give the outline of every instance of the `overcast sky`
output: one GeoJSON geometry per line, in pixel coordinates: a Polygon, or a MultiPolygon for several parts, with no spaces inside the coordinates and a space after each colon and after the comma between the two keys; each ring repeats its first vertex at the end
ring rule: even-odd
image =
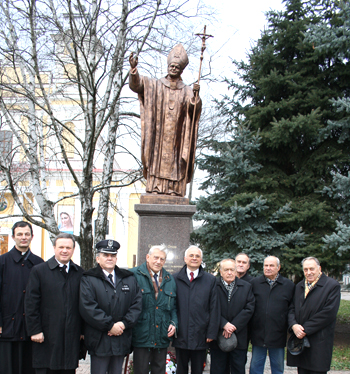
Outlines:
{"type": "MultiPolygon", "coordinates": [[[[230,0],[204,0],[205,3],[213,8],[216,12],[216,21],[207,22],[207,33],[215,37],[207,40],[207,49],[204,55],[204,69],[208,69],[208,58],[212,55],[211,70],[212,76],[220,80],[220,77],[234,78],[234,72],[231,60],[244,60],[251,47],[260,38],[261,32],[267,25],[265,13],[270,10],[275,10],[279,11],[285,9],[282,0],[248,0],[244,1],[230,0]]],[[[227,93],[227,84],[210,82],[208,86],[205,81],[202,81],[200,94],[204,102],[205,106],[210,106],[213,97],[220,98],[220,95],[227,93]]],[[[197,170],[195,176],[194,192],[194,197],[199,197],[203,192],[198,190],[199,185],[204,176],[203,172],[197,170]]]]}
{"type": "MultiPolygon", "coordinates": [[[[245,59],[252,45],[259,39],[261,32],[267,24],[265,13],[270,10],[283,10],[284,6],[281,0],[248,0],[244,1],[230,0],[203,0],[205,4],[211,7],[216,13],[216,20],[207,22],[207,33],[215,37],[207,40],[207,49],[204,56],[204,64],[208,62],[209,55],[212,58],[211,69],[212,74],[215,78],[233,76],[231,59],[240,60],[245,59]]],[[[213,91],[222,90],[225,86],[219,85],[213,91]]],[[[208,65],[204,65],[204,69],[207,69],[208,65]]]]}

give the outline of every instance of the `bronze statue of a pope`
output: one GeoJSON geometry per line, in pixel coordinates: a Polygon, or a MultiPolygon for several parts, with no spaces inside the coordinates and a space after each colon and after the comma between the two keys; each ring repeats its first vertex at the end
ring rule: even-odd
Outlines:
{"type": "Polygon", "coordinates": [[[140,103],[141,125],[141,155],[143,166],[143,174],[147,181],[146,193],[163,194],[183,197],[186,193],[186,184],[191,181],[193,174],[194,162],[198,130],[198,125],[201,112],[201,100],[199,96],[199,84],[195,83],[192,89],[183,83],[181,75],[189,62],[187,54],[182,45],[178,44],[171,51],[167,59],[168,73],[166,77],[159,79],[155,79],[139,75],[137,68],[138,59],[131,54],[129,60],[131,66],[129,80],[129,85],[132,90],[137,93],[140,103]]]}

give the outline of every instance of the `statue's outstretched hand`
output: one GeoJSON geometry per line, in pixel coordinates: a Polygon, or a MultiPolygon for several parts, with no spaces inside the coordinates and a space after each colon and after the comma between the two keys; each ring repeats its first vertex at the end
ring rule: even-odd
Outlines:
{"type": "Polygon", "coordinates": [[[133,57],[134,55],[133,51],[130,55],[129,60],[130,65],[132,69],[136,68],[136,67],[138,63],[138,59],[137,55],[136,57],[133,57]]]}
{"type": "Polygon", "coordinates": [[[198,96],[200,89],[200,85],[196,83],[194,83],[193,88],[194,95],[197,95],[198,96]]]}

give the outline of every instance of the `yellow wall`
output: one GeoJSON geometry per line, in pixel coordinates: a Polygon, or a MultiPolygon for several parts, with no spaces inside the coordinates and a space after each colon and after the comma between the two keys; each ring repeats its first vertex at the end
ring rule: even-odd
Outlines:
{"type": "Polygon", "coordinates": [[[137,214],[134,210],[134,205],[140,203],[140,195],[135,193],[129,195],[129,206],[128,229],[128,245],[127,260],[127,264],[129,268],[133,267],[133,255],[137,255],[138,243],[138,225],[139,219],[137,214]]]}

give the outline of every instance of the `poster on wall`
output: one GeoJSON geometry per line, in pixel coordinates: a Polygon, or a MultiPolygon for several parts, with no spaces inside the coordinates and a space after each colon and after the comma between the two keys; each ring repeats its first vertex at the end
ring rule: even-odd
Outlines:
{"type": "Polygon", "coordinates": [[[62,232],[73,234],[74,232],[74,213],[75,207],[73,206],[63,205],[59,205],[58,208],[58,229],[62,232]]]}

